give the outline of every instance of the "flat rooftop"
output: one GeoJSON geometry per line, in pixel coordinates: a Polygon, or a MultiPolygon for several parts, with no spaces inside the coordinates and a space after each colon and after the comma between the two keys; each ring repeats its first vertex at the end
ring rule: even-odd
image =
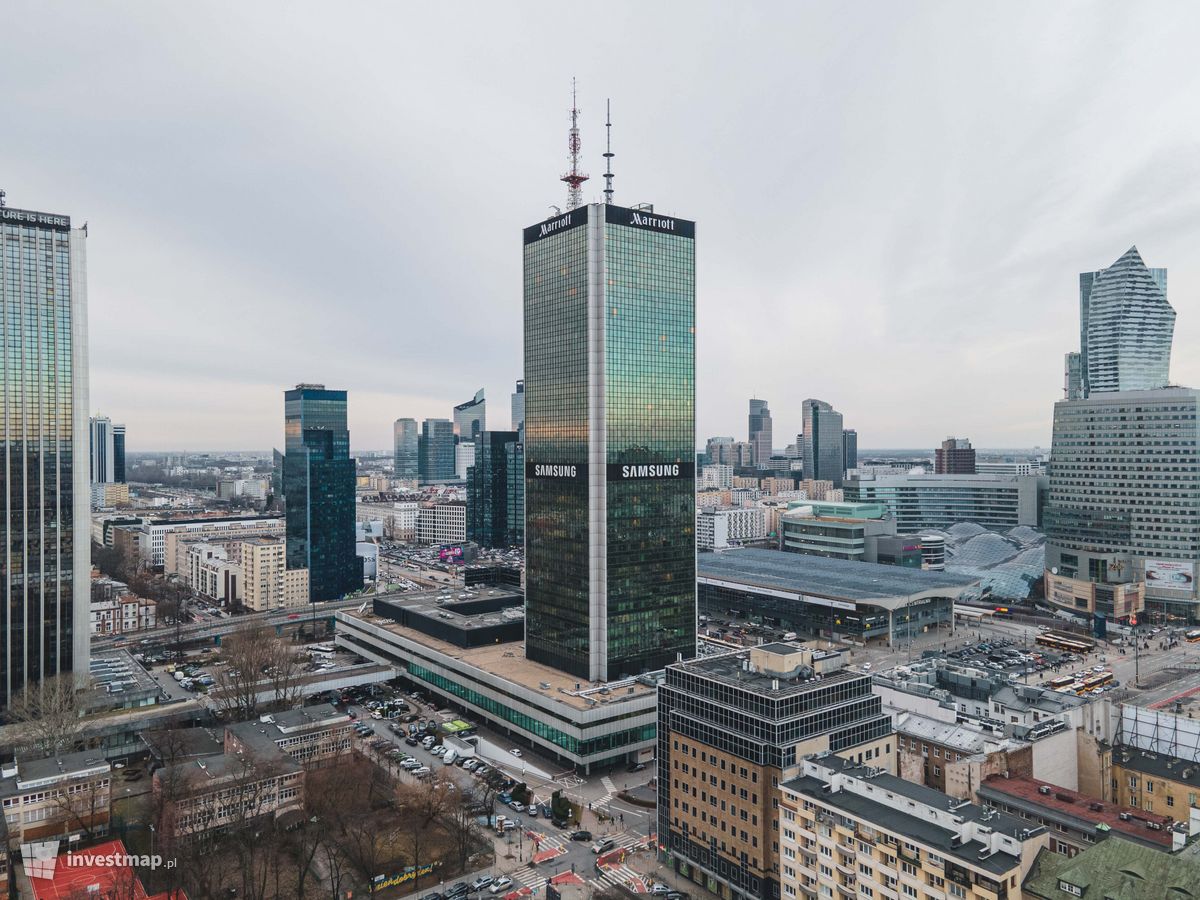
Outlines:
{"type": "Polygon", "coordinates": [[[783,551],[742,548],[718,553],[699,554],[697,562],[698,580],[712,579],[796,594],[810,594],[830,599],[867,603],[893,609],[911,602],[934,597],[958,598],[965,590],[978,583],[979,579],[970,576],[925,571],[890,565],[836,559],[783,551]]]}
{"type": "MultiPolygon", "coordinates": [[[[784,678],[772,673],[744,668],[744,663],[750,660],[752,650],[756,649],[778,654],[798,653],[800,646],[786,643],[773,642],[753,648],[694,659],[674,664],[668,668],[668,680],[673,672],[691,672],[734,687],[777,699],[857,679],[869,681],[870,676],[854,670],[842,669],[827,671],[820,675],[808,668],[794,678],[784,678]]],[[[841,655],[815,650],[817,659],[841,655]]]]}
{"type": "Polygon", "coordinates": [[[338,616],[358,620],[479,670],[495,681],[507,681],[541,693],[549,698],[581,710],[593,709],[594,705],[656,694],[657,682],[653,679],[627,679],[607,685],[595,684],[526,658],[524,641],[515,641],[465,648],[369,612],[351,609],[339,611],[338,616]],[[595,700],[596,704],[589,702],[587,698],[595,700]]]}
{"type": "Polygon", "coordinates": [[[1001,775],[993,775],[986,778],[978,791],[982,800],[996,799],[1025,805],[1062,818],[1077,820],[1085,824],[1107,826],[1106,830],[1163,847],[1168,850],[1172,847],[1173,837],[1169,829],[1174,820],[1170,817],[1147,812],[1137,808],[1123,808],[1032,777],[1005,777],[1001,775]]]}

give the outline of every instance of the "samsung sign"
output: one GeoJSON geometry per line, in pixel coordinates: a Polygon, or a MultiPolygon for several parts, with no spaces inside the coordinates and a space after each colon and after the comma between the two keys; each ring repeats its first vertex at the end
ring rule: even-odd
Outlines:
{"type": "Polygon", "coordinates": [[[0,207],[0,221],[16,225],[28,225],[60,231],[70,231],[70,217],[33,211],[10,208],[0,207]]]}
{"type": "MultiPolygon", "coordinates": [[[[676,479],[694,479],[694,463],[667,463],[665,464],[607,464],[606,469],[607,481],[613,481],[676,479]]],[[[587,464],[542,463],[526,461],[526,476],[530,478],[547,479],[574,479],[587,477],[588,471],[587,464]]]]}

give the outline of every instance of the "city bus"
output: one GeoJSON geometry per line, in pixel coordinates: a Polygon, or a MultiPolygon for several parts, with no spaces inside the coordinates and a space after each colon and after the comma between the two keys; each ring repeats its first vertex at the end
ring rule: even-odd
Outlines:
{"type": "Polygon", "coordinates": [[[1081,694],[1086,693],[1109,684],[1113,681],[1113,675],[1110,671],[1092,675],[1081,680],[1079,689],[1075,692],[1081,694]]]}
{"type": "Polygon", "coordinates": [[[1188,642],[1200,642],[1200,629],[1194,629],[1187,632],[1185,637],[1188,642]]]}
{"type": "Polygon", "coordinates": [[[1085,636],[1053,631],[1046,631],[1039,634],[1036,639],[1037,644],[1057,651],[1082,655],[1092,652],[1096,646],[1094,640],[1085,636]]]}
{"type": "Polygon", "coordinates": [[[1049,681],[1049,686],[1055,690],[1062,691],[1075,683],[1075,677],[1068,675],[1056,677],[1049,681]]]}

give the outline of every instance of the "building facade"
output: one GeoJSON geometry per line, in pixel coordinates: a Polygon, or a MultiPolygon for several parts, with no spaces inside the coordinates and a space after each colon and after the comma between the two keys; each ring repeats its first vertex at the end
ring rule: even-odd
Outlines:
{"type": "Polygon", "coordinates": [[[355,482],[356,462],[349,454],[349,434],[347,426],[347,392],[326,389],[323,385],[300,385],[285,393],[285,433],[286,443],[284,472],[286,504],[287,567],[308,570],[310,601],[334,600],[363,587],[362,564],[355,549],[355,482]]]}
{"type": "Polygon", "coordinates": [[[900,530],[906,532],[927,529],[945,529],[959,522],[973,522],[990,530],[1007,530],[1020,525],[1040,527],[1046,480],[1038,476],[974,475],[916,475],[861,477],[848,481],[843,492],[849,502],[876,502],[885,504],[900,530]]]}
{"type": "Polygon", "coordinates": [[[694,223],[641,209],[592,204],[524,229],[524,252],[527,653],[529,658],[595,681],[652,670],[695,652],[695,501],[694,362],[695,358],[694,223]]]}
{"type": "Polygon", "coordinates": [[[830,404],[819,400],[810,399],[803,401],[803,470],[805,479],[830,480],[836,489],[842,487],[844,475],[843,460],[842,415],[834,410],[830,404]]]}
{"type": "Polygon", "coordinates": [[[399,418],[393,424],[394,448],[394,477],[399,480],[416,482],[419,478],[418,457],[419,436],[418,425],[414,418],[399,418]]]}
{"type": "Polygon", "coordinates": [[[466,503],[459,501],[449,501],[423,505],[418,510],[416,524],[416,537],[418,543],[427,545],[436,544],[459,543],[466,540],[467,512],[466,503]]]}
{"type": "Polygon", "coordinates": [[[453,432],[456,443],[473,442],[476,436],[482,431],[486,430],[486,402],[484,389],[480,387],[471,400],[455,406],[453,412],[453,432]]]}
{"type": "Polygon", "coordinates": [[[423,484],[428,484],[455,480],[455,448],[454,423],[446,419],[427,419],[423,422],[418,444],[418,459],[419,481],[423,484]]]}
{"type": "Polygon", "coordinates": [[[279,608],[302,607],[309,602],[308,570],[302,568],[290,569],[286,567],[286,541],[281,539],[257,538],[241,542],[240,555],[240,564],[242,572],[242,601],[247,608],[254,611],[266,611],[279,608]]]}
{"type": "Polygon", "coordinates": [[[4,310],[3,389],[0,398],[0,491],[5,508],[0,555],[0,581],[5,607],[0,615],[0,708],[28,684],[67,672],[87,673],[89,645],[90,499],[88,466],[88,360],[87,353],[86,228],[73,228],[67,216],[0,206],[0,301],[4,310]]]}
{"type": "Polygon", "coordinates": [[[114,424],[108,417],[98,416],[89,418],[89,434],[90,446],[89,467],[91,483],[124,483],[126,479],[125,446],[126,427],[122,424],[114,424]]]}
{"type": "Polygon", "coordinates": [[[1115,595],[1143,585],[1146,609],[1191,622],[1200,620],[1195,570],[1200,550],[1200,391],[1182,388],[1132,392],[1094,392],[1086,399],[1055,403],[1046,513],[1046,567],[1048,575],[1081,585],[1062,585],[1071,597],[1097,592],[1094,611],[1112,615],[1115,595]]]}
{"type": "Polygon", "coordinates": [[[765,468],[772,455],[772,420],[767,401],[752,398],[749,402],[748,427],[748,434],[753,464],[760,468],[765,468]]]}
{"type": "Polygon", "coordinates": [[[520,431],[524,428],[525,410],[525,383],[523,379],[516,380],[514,391],[511,396],[511,431],[520,431]]]}
{"type": "Polygon", "coordinates": [[[0,770],[0,797],[11,850],[16,850],[21,843],[34,841],[91,839],[108,833],[111,809],[111,766],[100,751],[91,750],[42,759],[31,759],[5,763],[0,770]]]}
{"type": "Polygon", "coordinates": [[[843,470],[849,471],[857,468],[858,462],[858,437],[856,429],[843,429],[843,470]]]}
{"type": "Polygon", "coordinates": [[[518,520],[518,511],[509,507],[520,502],[515,482],[523,488],[524,478],[523,466],[517,461],[524,456],[519,445],[518,431],[484,431],[475,440],[475,463],[467,473],[466,538],[488,548],[507,548],[523,544],[523,530],[514,528],[518,520]]]}
{"type": "Polygon", "coordinates": [[[951,437],[943,441],[940,447],[935,450],[935,474],[976,474],[976,454],[968,439],[951,437]]]}

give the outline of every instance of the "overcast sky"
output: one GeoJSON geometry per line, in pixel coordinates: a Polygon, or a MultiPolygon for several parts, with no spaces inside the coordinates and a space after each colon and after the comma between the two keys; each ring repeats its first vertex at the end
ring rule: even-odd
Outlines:
{"type": "Polygon", "coordinates": [[[1077,272],[1107,266],[1135,242],[1149,265],[1169,268],[1169,298],[1178,312],[1172,375],[1180,383],[1200,386],[1200,65],[1200,5],[1185,3],[589,3],[383,4],[7,2],[3,19],[0,179],[10,206],[65,213],[88,223],[92,409],[127,423],[129,450],[268,448],[282,443],[282,390],[301,380],[349,390],[353,448],[386,449],[395,417],[442,417],[484,385],[493,427],[508,427],[511,386],[521,374],[521,231],[562,203],[571,76],[578,78],[588,199],[601,199],[604,98],[613,98],[616,199],[697,220],[698,440],[717,433],[746,438],[746,398],[769,399],[779,448],[800,428],[800,401],[815,396],[839,408],[865,448],[930,446],[953,433],[984,447],[1048,446],[1052,405],[1061,395],[1063,353],[1078,346],[1077,272]]]}

